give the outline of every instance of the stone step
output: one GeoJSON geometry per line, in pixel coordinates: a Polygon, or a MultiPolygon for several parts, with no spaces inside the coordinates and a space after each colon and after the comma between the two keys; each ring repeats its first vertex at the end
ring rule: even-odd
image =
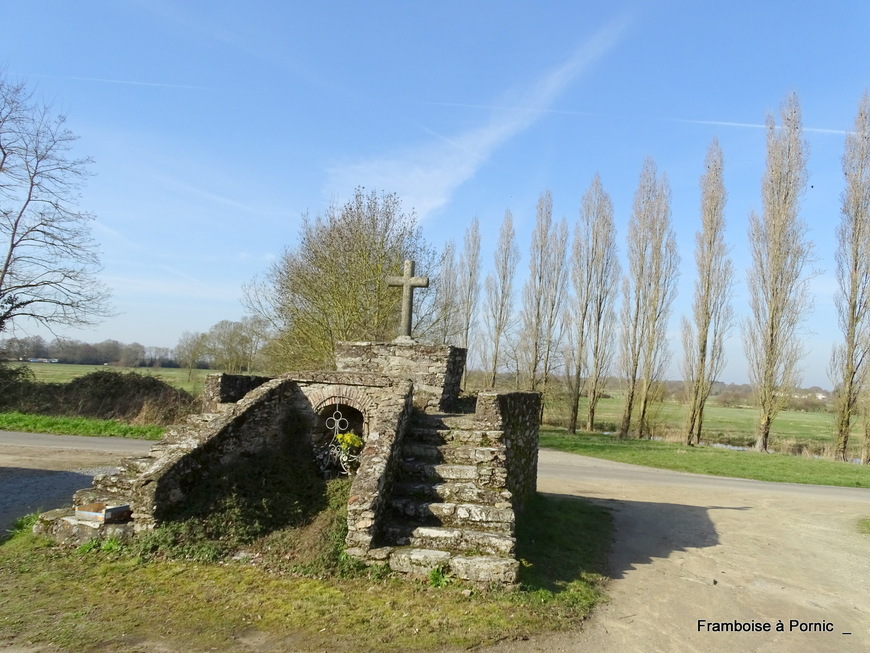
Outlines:
{"type": "Polygon", "coordinates": [[[156,463],[158,459],[150,455],[148,456],[127,458],[121,461],[121,469],[122,471],[134,474],[138,474],[143,472],[156,463]]]}
{"type": "Polygon", "coordinates": [[[199,413],[188,416],[185,421],[188,424],[199,426],[199,425],[208,424],[215,420],[226,416],[228,409],[224,409],[217,412],[199,413]]]}
{"type": "Polygon", "coordinates": [[[426,578],[433,569],[440,568],[449,576],[474,583],[488,584],[495,583],[509,587],[515,585],[518,579],[519,564],[515,559],[496,556],[457,556],[441,550],[406,547],[394,549],[389,556],[389,565],[392,570],[416,577],[426,578]]]}
{"type": "Polygon", "coordinates": [[[194,449],[197,443],[189,439],[182,441],[176,441],[166,438],[164,440],[152,446],[150,450],[149,456],[155,459],[159,459],[171,454],[178,456],[188,452],[194,449]]]}
{"type": "Polygon", "coordinates": [[[126,494],[132,490],[136,479],[135,475],[131,475],[123,472],[117,472],[119,473],[98,475],[93,478],[93,488],[108,493],[122,495],[126,494]]]}
{"type": "Polygon", "coordinates": [[[504,458],[504,451],[500,448],[459,445],[442,445],[428,444],[406,440],[402,445],[402,457],[408,460],[412,459],[421,462],[467,465],[475,465],[479,463],[491,463],[504,458]]]}
{"type": "Polygon", "coordinates": [[[153,448],[163,445],[164,446],[188,446],[192,443],[196,442],[197,438],[200,434],[200,429],[198,425],[192,424],[174,425],[165,431],[163,440],[153,448]]]}
{"type": "Polygon", "coordinates": [[[449,526],[475,529],[512,535],[514,530],[514,512],[509,503],[500,503],[496,505],[483,505],[471,503],[429,502],[405,498],[394,498],[389,503],[390,508],[395,516],[403,520],[414,520],[422,525],[437,526],[449,526]]]}
{"type": "Polygon", "coordinates": [[[476,446],[489,446],[501,442],[503,431],[491,431],[476,429],[453,429],[445,428],[411,427],[405,437],[405,441],[417,442],[435,445],[442,445],[454,443],[476,446]]]}
{"type": "Polygon", "coordinates": [[[394,483],[392,493],[394,497],[433,502],[443,501],[488,504],[495,504],[499,502],[510,502],[512,498],[510,491],[504,489],[500,490],[479,487],[476,483],[463,481],[447,481],[438,483],[400,482],[394,483]]]}
{"type": "Polygon", "coordinates": [[[453,556],[449,562],[448,575],[453,576],[472,583],[491,584],[497,584],[506,589],[513,589],[519,581],[519,562],[512,557],[490,556],[453,556]]]}
{"type": "Polygon", "coordinates": [[[452,430],[473,430],[478,424],[473,414],[458,413],[416,413],[411,423],[412,427],[434,428],[452,430]]]}
{"type": "Polygon", "coordinates": [[[110,493],[100,489],[92,487],[89,487],[76,491],[73,496],[73,506],[80,506],[95,503],[105,503],[108,505],[125,505],[130,503],[125,496],[114,493],[110,493]]]}
{"type": "Polygon", "coordinates": [[[463,465],[459,464],[437,464],[401,459],[398,466],[397,480],[436,483],[447,481],[461,481],[474,482],[483,487],[504,488],[507,482],[505,467],[496,464],[463,465]]]}
{"type": "Polygon", "coordinates": [[[393,521],[385,523],[383,535],[387,543],[396,546],[409,546],[414,548],[431,549],[458,554],[489,555],[496,556],[513,556],[515,548],[515,538],[505,534],[465,528],[420,525],[410,522],[393,521]]]}
{"type": "Polygon", "coordinates": [[[433,482],[446,481],[477,481],[479,477],[478,467],[474,465],[459,465],[437,464],[401,459],[399,463],[399,477],[409,480],[433,482]]]}

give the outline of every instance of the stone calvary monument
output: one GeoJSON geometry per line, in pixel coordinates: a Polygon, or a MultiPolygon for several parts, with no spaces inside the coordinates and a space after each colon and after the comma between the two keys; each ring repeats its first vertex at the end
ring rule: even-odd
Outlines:
{"type": "Polygon", "coordinates": [[[347,507],[346,554],[370,564],[386,564],[394,571],[425,577],[434,567],[472,583],[515,585],[519,566],[515,556],[515,516],[536,490],[539,393],[486,391],[477,394],[474,412],[456,412],[467,351],[449,345],[422,345],[410,338],[413,289],[428,287],[428,277],[414,277],[414,263],[406,260],[403,277],[389,277],[388,284],[403,287],[402,322],[398,339],[385,343],[336,343],[336,371],[294,372],[275,378],[217,374],[208,376],[204,393],[207,412],[191,417],[187,424],[171,428],[146,457],[125,459],[116,473],[94,477],[93,486],[74,494],[75,509],[54,510],[40,516],[34,530],[66,543],[81,543],[93,538],[130,538],[164,523],[209,475],[244,465],[253,455],[272,453],[291,443],[315,457],[338,423],[354,432],[362,441],[347,507]]]}

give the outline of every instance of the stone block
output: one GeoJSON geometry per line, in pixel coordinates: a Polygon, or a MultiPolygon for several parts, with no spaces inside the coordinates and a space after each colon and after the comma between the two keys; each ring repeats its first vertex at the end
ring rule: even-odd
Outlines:
{"type": "Polygon", "coordinates": [[[519,565],[518,561],[512,558],[488,556],[454,556],[450,561],[450,573],[458,578],[475,583],[508,586],[516,585],[518,579],[519,565]]]}
{"type": "Polygon", "coordinates": [[[451,559],[451,554],[445,551],[419,548],[411,548],[407,549],[397,549],[390,554],[389,563],[392,570],[418,576],[426,576],[433,569],[440,567],[446,567],[451,559]]]}

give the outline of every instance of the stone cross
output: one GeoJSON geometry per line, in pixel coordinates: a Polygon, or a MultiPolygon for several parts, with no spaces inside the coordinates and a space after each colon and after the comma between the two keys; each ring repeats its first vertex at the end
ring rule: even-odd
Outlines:
{"type": "Polygon", "coordinates": [[[387,277],[387,285],[392,286],[403,287],[403,294],[399,337],[411,337],[413,293],[413,288],[428,288],[429,284],[429,278],[414,276],[415,268],[415,261],[404,260],[404,273],[402,277],[393,276],[387,277]]]}

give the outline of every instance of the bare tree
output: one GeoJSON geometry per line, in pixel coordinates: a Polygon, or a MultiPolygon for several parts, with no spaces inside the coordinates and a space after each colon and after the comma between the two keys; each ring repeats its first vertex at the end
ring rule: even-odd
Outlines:
{"type": "Polygon", "coordinates": [[[77,137],[65,127],[65,115],[53,116],[49,106],[34,104],[26,86],[9,82],[0,69],[0,332],[14,320],[28,318],[47,326],[92,324],[109,314],[107,288],[94,277],[100,269],[96,246],[90,236],[88,225],[93,217],[77,208],[78,192],[88,175],[89,158],[75,158],[70,154],[77,137]]]}
{"type": "Polygon", "coordinates": [[[450,238],[444,245],[439,264],[440,272],[436,281],[432,284],[435,296],[434,300],[435,304],[434,308],[436,317],[434,328],[435,341],[441,344],[453,344],[457,342],[460,328],[459,321],[460,302],[458,301],[459,281],[455,255],[455,242],[450,238]]]}
{"type": "Polygon", "coordinates": [[[521,320],[522,332],[518,343],[525,370],[527,388],[536,390],[540,382],[545,390],[552,369],[554,354],[558,347],[559,332],[567,276],[565,263],[567,244],[567,225],[564,219],[554,226],[552,216],[552,200],[550,191],[543,191],[537,204],[536,223],[530,246],[529,277],[523,289],[521,320]]]}
{"type": "Polygon", "coordinates": [[[207,340],[205,334],[185,331],[181,335],[174,351],[174,355],[177,361],[182,367],[186,367],[188,371],[188,375],[187,380],[190,381],[192,377],[192,371],[204,358],[207,352],[207,340]]]}
{"type": "Polygon", "coordinates": [[[519,250],[516,244],[511,211],[506,210],[500,230],[499,240],[494,256],[494,271],[487,275],[485,283],[485,299],[484,322],[491,349],[489,353],[489,387],[494,388],[500,361],[501,346],[510,324],[513,310],[513,284],[519,257],[519,250]]]}
{"type": "Polygon", "coordinates": [[[724,207],[726,200],[723,172],[723,156],[718,141],[714,139],[707,152],[705,171],[701,178],[701,230],[696,233],[695,259],[697,272],[693,305],[693,324],[683,319],[684,363],[684,376],[689,407],[686,429],[686,444],[700,443],[704,408],[714,381],[722,371],[724,364],[724,340],[732,324],[731,291],[733,284],[733,269],[725,239],[724,207]]]}
{"type": "Polygon", "coordinates": [[[233,374],[249,371],[246,366],[249,360],[249,354],[250,344],[248,334],[242,322],[226,320],[222,320],[211,327],[205,336],[206,344],[206,351],[212,361],[213,366],[217,369],[233,374]]]}
{"type": "Polygon", "coordinates": [[[522,337],[517,340],[516,355],[525,361],[524,365],[528,389],[535,390],[537,386],[539,370],[543,355],[544,298],[546,276],[544,260],[552,221],[552,199],[549,191],[545,191],[539,198],[537,206],[536,223],[530,246],[529,276],[523,288],[521,316],[521,325],[522,337]]]}
{"type": "Polygon", "coordinates": [[[593,229],[593,239],[600,267],[595,267],[597,271],[593,285],[591,310],[587,315],[589,324],[586,335],[590,344],[589,369],[586,380],[587,404],[586,431],[593,431],[595,427],[595,414],[597,405],[602,397],[605,386],[605,380],[611,370],[615,345],[612,329],[615,322],[615,304],[621,271],[617,252],[616,235],[611,206],[610,211],[602,211],[602,219],[598,221],[593,229]]]}
{"type": "MultiPolygon", "coordinates": [[[[464,248],[459,260],[458,288],[460,339],[460,346],[469,350],[471,342],[471,336],[480,296],[480,274],[481,270],[480,253],[480,234],[478,217],[475,217],[466,231],[464,241],[464,248]]],[[[462,388],[466,389],[467,373],[463,373],[462,388]]]]}
{"type": "Polygon", "coordinates": [[[571,433],[576,432],[579,409],[579,400],[584,379],[588,398],[586,430],[593,430],[595,410],[602,391],[602,380],[609,366],[612,339],[604,333],[605,324],[613,322],[613,305],[619,274],[619,266],[616,250],[612,200],[602,187],[600,176],[596,174],[583,198],[579,219],[575,229],[572,251],[571,278],[574,293],[573,310],[569,320],[573,323],[572,371],[568,375],[570,410],[568,429],[571,433]]]}
{"type": "Polygon", "coordinates": [[[670,225],[670,190],[665,174],[659,178],[655,164],[649,157],[644,163],[634,200],[632,214],[629,221],[628,242],[629,271],[623,282],[622,349],[622,364],[626,379],[626,399],[619,434],[626,438],[630,429],[635,400],[638,404],[638,436],[649,435],[649,411],[655,385],[661,378],[668,360],[668,351],[665,337],[670,308],[676,292],[679,258],[674,235],[670,225]]]}
{"type": "Polygon", "coordinates": [[[845,340],[834,347],[830,367],[830,377],[838,388],[836,412],[836,441],[835,458],[846,461],[848,442],[854,419],[859,411],[859,398],[866,387],[868,359],[870,355],[870,96],[865,92],[859,104],[854,129],[846,138],[843,168],[846,184],[842,197],[841,220],[838,232],[837,267],[838,292],[835,296],[838,321],[845,340]]]}
{"type": "Polygon", "coordinates": [[[567,264],[567,253],[569,241],[569,234],[566,220],[564,218],[555,224],[549,237],[549,245],[545,262],[546,279],[544,287],[545,291],[544,306],[545,310],[544,333],[543,381],[542,390],[546,391],[549,380],[557,366],[556,354],[559,350],[564,331],[565,302],[568,291],[569,268],[567,264]]]}
{"type": "Polygon", "coordinates": [[[781,108],[781,126],[777,128],[773,115],[767,116],[767,160],[762,185],[762,214],[750,213],[749,241],[753,263],[747,274],[751,314],[744,322],[743,337],[756,404],[760,407],[756,445],[758,451],[767,451],[772,422],[798,383],[798,363],[803,354],[798,329],[812,306],[808,290],[809,275],[804,272],[812,258],[812,243],[806,239],[806,225],[799,217],[799,202],[807,183],[806,160],[806,146],[802,138],[801,113],[797,97],[793,93],[781,108]]]}

